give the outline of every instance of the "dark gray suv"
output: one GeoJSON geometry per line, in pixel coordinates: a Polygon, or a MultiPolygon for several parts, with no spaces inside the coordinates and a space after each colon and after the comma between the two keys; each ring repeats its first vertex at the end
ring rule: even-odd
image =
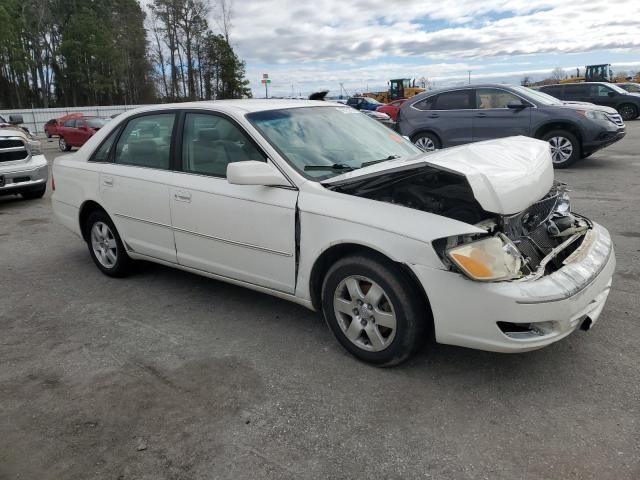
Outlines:
{"type": "Polygon", "coordinates": [[[493,84],[484,84],[429,91],[412,98],[401,107],[396,128],[401,134],[409,137],[419,147],[426,151],[478,141],[517,135],[524,135],[548,141],[551,146],[553,162],[556,168],[566,168],[580,158],[584,158],[601,149],[623,138],[626,132],[625,125],[619,114],[612,108],[583,103],[573,103],[563,102],[549,95],[524,87],[493,84]]]}

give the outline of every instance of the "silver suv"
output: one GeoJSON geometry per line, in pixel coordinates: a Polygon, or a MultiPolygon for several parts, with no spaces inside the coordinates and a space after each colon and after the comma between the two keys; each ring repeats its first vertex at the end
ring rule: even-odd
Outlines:
{"type": "Polygon", "coordinates": [[[396,126],[402,135],[410,137],[415,144],[424,150],[431,150],[484,140],[520,135],[532,137],[548,141],[551,147],[554,168],[564,168],[623,138],[626,131],[624,122],[616,110],[609,107],[582,102],[568,102],[559,100],[549,95],[525,87],[496,84],[484,84],[430,91],[413,97],[402,105],[396,126]]]}
{"type": "Polygon", "coordinates": [[[42,152],[40,142],[25,129],[18,127],[23,121],[21,115],[10,115],[8,123],[0,115],[0,195],[20,194],[24,199],[33,199],[40,198],[45,194],[48,177],[48,167],[46,159],[42,152]]]}

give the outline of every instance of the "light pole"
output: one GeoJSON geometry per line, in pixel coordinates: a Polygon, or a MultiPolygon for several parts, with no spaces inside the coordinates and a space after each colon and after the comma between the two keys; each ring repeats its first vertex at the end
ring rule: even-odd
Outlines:
{"type": "Polygon", "coordinates": [[[472,83],[470,82],[471,74],[471,70],[468,70],[468,84],[472,83]]]}

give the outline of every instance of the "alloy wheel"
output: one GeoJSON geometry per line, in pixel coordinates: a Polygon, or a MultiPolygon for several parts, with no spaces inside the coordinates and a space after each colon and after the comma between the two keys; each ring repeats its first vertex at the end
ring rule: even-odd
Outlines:
{"type": "Polygon", "coordinates": [[[60,137],[59,140],[59,147],[61,151],[65,151],[66,149],[66,143],[64,139],[65,138],[60,137]]]}
{"type": "Polygon", "coordinates": [[[565,137],[558,136],[550,137],[548,141],[551,147],[551,151],[552,159],[553,163],[563,163],[567,161],[572,156],[573,150],[573,145],[571,141],[565,137]]]}
{"type": "Polygon", "coordinates": [[[96,258],[102,266],[109,269],[114,267],[117,261],[118,250],[117,247],[117,243],[113,233],[107,224],[103,222],[97,222],[93,224],[91,231],[91,245],[96,258]]]}
{"type": "Polygon", "coordinates": [[[426,152],[428,152],[436,150],[435,144],[431,138],[427,137],[420,137],[415,141],[415,145],[422,150],[426,152]]]}
{"type": "Polygon", "coordinates": [[[346,337],[354,344],[361,349],[374,352],[382,351],[392,343],[396,333],[397,318],[392,304],[388,296],[380,286],[369,278],[362,276],[349,276],[341,281],[336,288],[333,300],[334,312],[339,326],[346,337]]]}
{"type": "Polygon", "coordinates": [[[619,109],[619,113],[623,120],[628,121],[634,119],[636,116],[636,111],[632,105],[624,105],[619,109]]]}

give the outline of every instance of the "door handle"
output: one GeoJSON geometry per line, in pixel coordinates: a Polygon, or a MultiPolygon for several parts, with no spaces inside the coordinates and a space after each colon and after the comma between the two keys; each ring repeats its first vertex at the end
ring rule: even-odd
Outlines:
{"type": "Polygon", "coordinates": [[[103,185],[111,187],[112,185],[113,187],[113,178],[111,177],[103,177],[103,185]]]}
{"type": "Polygon", "coordinates": [[[435,113],[433,113],[428,115],[428,118],[439,118],[440,115],[435,113]]]}
{"type": "Polygon", "coordinates": [[[174,198],[176,201],[180,201],[190,203],[191,201],[191,194],[187,192],[177,192],[175,193],[174,194],[174,198]]]}
{"type": "Polygon", "coordinates": [[[483,113],[479,113],[475,114],[475,117],[482,118],[488,117],[487,116],[487,114],[483,113]]]}

